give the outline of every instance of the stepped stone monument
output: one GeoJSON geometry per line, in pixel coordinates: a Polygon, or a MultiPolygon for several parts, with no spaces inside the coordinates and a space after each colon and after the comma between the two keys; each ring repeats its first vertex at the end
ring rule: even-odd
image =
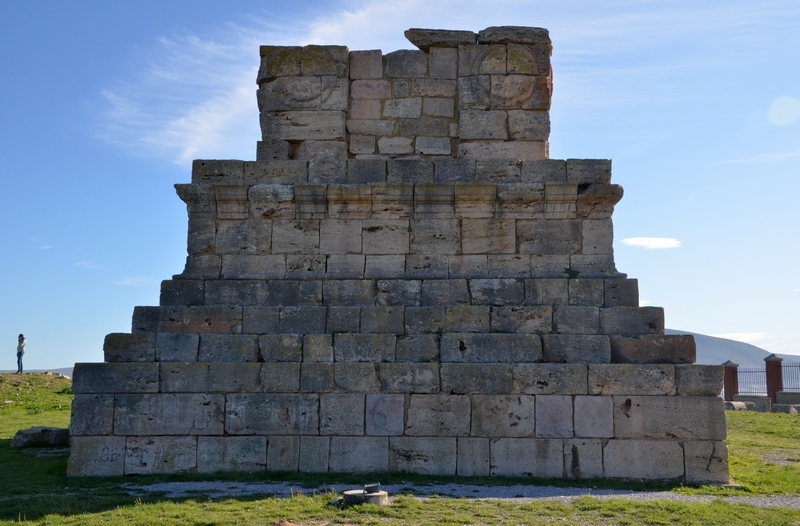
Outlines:
{"type": "Polygon", "coordinates": [[[664,335],[663,309],[639,306],[638,284],[615,270],[611,214],[623,191],[611,182],[610,160],[548,159],[549,113],[552,89],[551,42],[544,28],[492,27],[479,32],[412,29],[405,34],[419,50],[353,52],[342,46],[262,47],[257,96],[262,133],[255,160],[198,160],[193,163],[191,184],[175,185],[188,210],[188,255],[184,272],[162,283],[159,307],[135,307],[131,334],[108,334],[104,344],[105,362],[75,364],[69,473],[74,476],[226,471],[377,472],[397,471],[470,476],[503,475],[546,477],[664,479],[692,482],[728,482],[722,366],[696,365],[693,337],[664,335]]]}

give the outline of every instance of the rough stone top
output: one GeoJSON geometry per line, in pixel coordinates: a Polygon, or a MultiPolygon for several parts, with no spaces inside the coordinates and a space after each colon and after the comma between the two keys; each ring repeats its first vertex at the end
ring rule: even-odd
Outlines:
{"type": "Polygon", "coordinates": [[[427,29],[413,28],[405,31],[404,35],[409,41],[420,49],[426,51],[432,47],[457,47],[461,45],[490,44],[505,44],[509,43],[524,44],[551,44],[548,29],[517,26],[494,26],[482,30],[477,34],[471,31],[457,30],[427,29]]]}

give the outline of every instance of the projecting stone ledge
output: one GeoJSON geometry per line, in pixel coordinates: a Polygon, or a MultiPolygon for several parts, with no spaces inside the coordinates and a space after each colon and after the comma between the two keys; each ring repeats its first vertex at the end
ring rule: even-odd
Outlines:
{"type": "Polygon", "coordinates": [[[473,32],[469,31],[451,30],[427,29],[412,28],[405,31],[404,35],[409,41],[420,49],[427,51],[431,47],[457,47],[460,45],[475,45],[478,36],[473,32]]]}
{"type": "Polygon", "coordinates": [[[508,43],[529,44],[550,44],[549,31],[543,28],[539,28],[516,26],[493,26],[480,31],[478,35],[478,44],[504,44],[508,43]]]}

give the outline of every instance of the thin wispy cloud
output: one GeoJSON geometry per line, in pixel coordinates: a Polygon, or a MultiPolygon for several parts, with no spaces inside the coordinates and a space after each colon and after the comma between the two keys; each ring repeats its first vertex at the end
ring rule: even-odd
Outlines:
{"type": "Polygon", "coordinates": [[[75,262],[75,265],[79,267],[91,270],[102,270],[106,268],[105,266],[96,263],[89,260],[81,259],[75,262]]]}
{"type": "Polygon", "coordinates": [[[622,243],[631,246],[639,247],[647,249],[669,249],[681,247],[681,242],[675,238],[655,237],[632,237],[628,238],[622,239],[622,243]]]}
{"type": "Polygon", "coordinates": [[[42,250],[50,250],[55,247],[54,246],[54,245],[45,240],[39,239],[37,238],[33,238],[33,241],[37,244],[39,249],[42,250]]]}
{"type": "Polygon", "coordinates": [[[144,276],[129,276],[131,277],[126,277],[119,280],[113,281],[111,283],[122,286],[131,286],[142,287],[154,282],[155,280],[152,278],[144,276]]]}

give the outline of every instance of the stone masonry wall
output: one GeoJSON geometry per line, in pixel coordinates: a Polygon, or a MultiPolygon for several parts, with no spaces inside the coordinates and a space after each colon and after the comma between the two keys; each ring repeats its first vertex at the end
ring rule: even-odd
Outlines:
{"type": "Polygon", "coordinates": [[[175,185],[188,210],[188,256],[184,272],[162,283],[160,307],[135,307],[131,334],[108,334],[104,345],[105,363],[75,364],[70,476],[231,471],[372,472],[400,471],[471,476],[524,475],[541,477],[670,479],[691,482],[728,482],[722,367],[696,365],[693,337],[664,335],[663,309],[639,306],[638,282],[615,270],[611,214],[623,191],[611,182],[610,160],[547,159],[550,42],[545,29],[492,27],[482,32],[410,30],[406,33],[420,51],[352,51],[336,46],[262,47],[258,97],[263,132],[256,161],[194,161],[191,183],[175,185]]]}

